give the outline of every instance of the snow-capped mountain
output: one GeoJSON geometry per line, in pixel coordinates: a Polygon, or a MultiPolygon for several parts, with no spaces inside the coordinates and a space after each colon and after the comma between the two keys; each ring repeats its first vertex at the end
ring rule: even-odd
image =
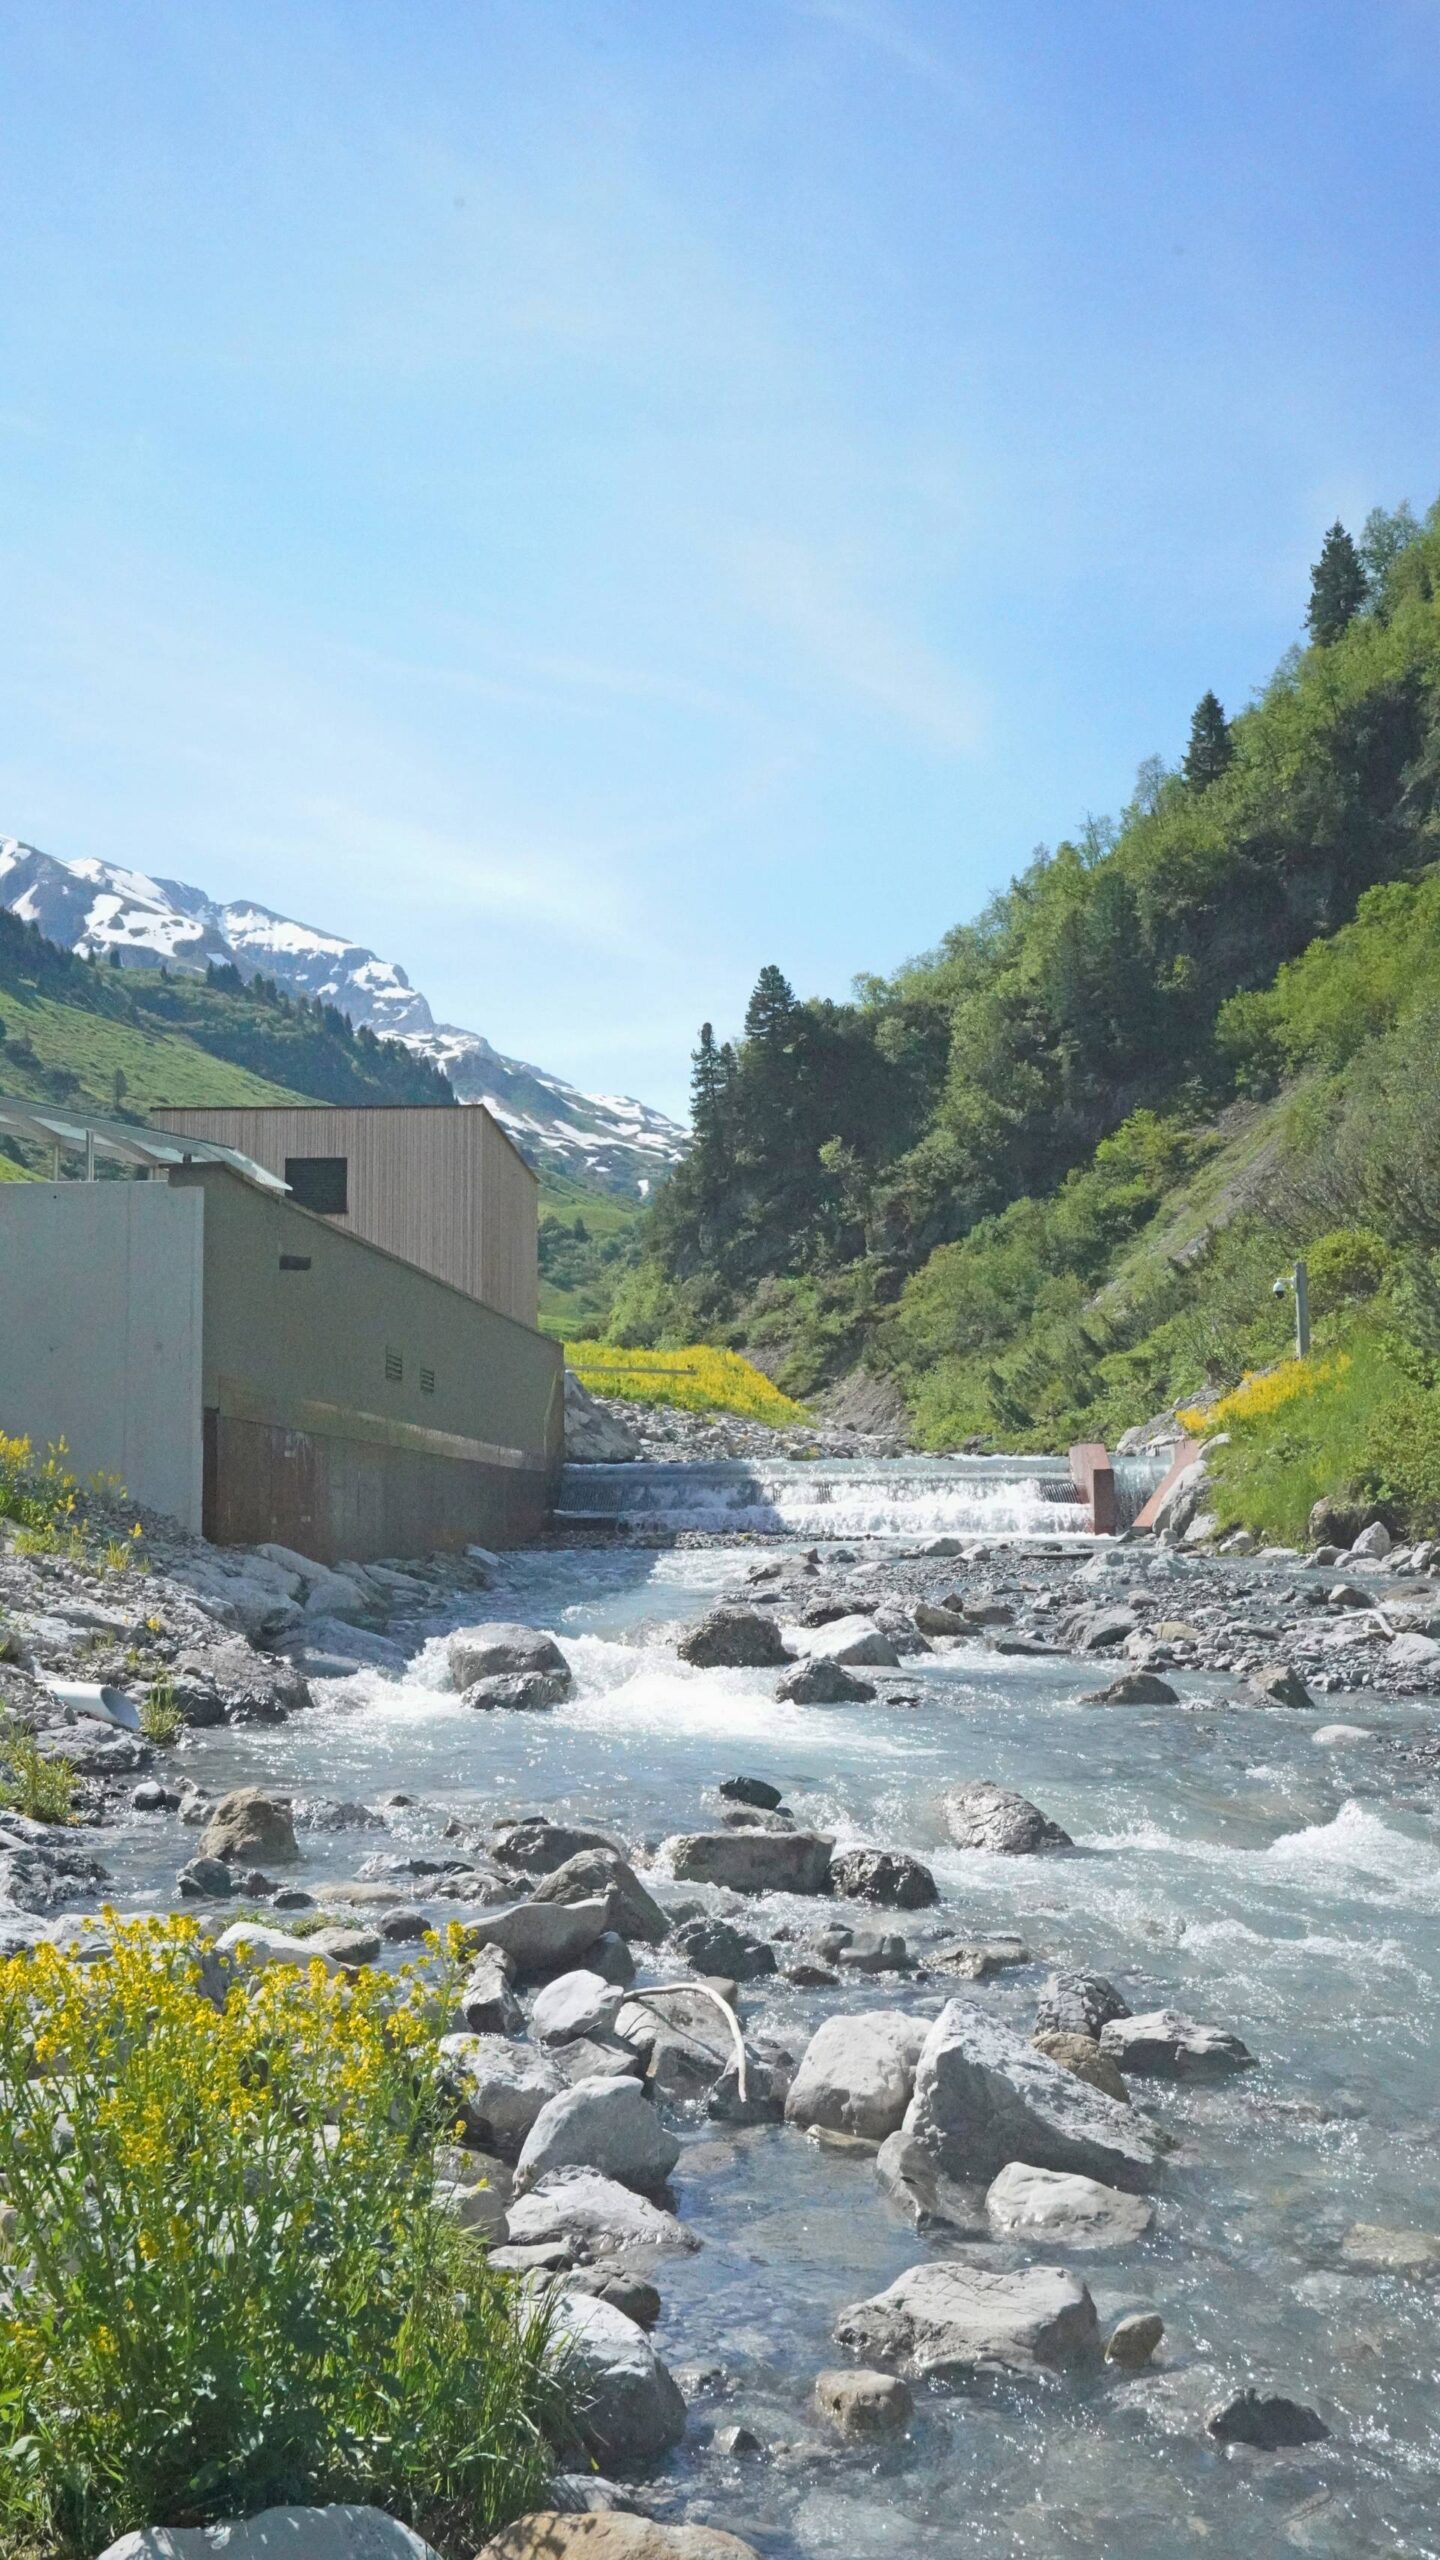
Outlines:
{"type": "Polygon", "coordinates": [[[0,901],[55,942],[88,957],[119,953],[122,964],[203,972],[208,963],[232,962],[247,977],[263,973],[290,990],[321,998],[380,1035],[398,1039],[438,1064],[463,1102],[484,1102],[531,1159],[631,1194],[641,1192],[684,1152],[686,1132],[663,1114],[629,1097],[588,1094],[535,1066],[501,1055],[479,1034],[434,1020],[429,1004],[400,966],[343,937],[309,927],[245,900],[221,904],[194,887],[90,858],[61,860],[13,838],[0,837],[0,901]]]}

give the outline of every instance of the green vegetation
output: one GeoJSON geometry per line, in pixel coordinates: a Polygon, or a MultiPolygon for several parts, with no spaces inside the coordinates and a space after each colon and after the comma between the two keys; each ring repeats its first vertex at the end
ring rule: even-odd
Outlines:
{"type": "Polygon", "coordinates": [[[185,1920],[120,1924],[109,1914],[110,1952],[88,1964],[47,1945],[0,1965],[0,2189],[8,2200],[0,2391],[8,2423],[0,2479],[0,2548],[83,2557],[144,2523],[194,2524],[287,2503],[370,2502],[404,2518],[458,2560],[517,2512],[546,2504],[547,2436],[559,2412],[547,2323],[435,2203],[436,2149],[447,2115],[433,2023],[437,1996],[410,1979],[272,1967],[225,1991],[207,1977],[199,1933],[185,1920]]]}
{"type": "Polygon", "coordinates": [[[139,1728],[145,1740],[158,1747],[168,1747],[178,1739],[183,1728],[181,1714],[175,1699],[173,1679],[167,1674],[161,1674],[150,1681],[139,1710],[139,1728]]]}
{"type": "Polygon", "coordinates": [[[29,1730],[7,1711],[0,1711],[0,1804],[40,1823],[63,1826],[72,1822],[76,1777],[72,1764],[65,1758],[43,1756],[29,1730]]]}
{"type": "MultiPolygon", "coordinates": [[[[1284,1356],[1293,1317],[1271,1294],[1276,1272],[1302,1250],[1317,1267],[1317,1347],[1353,1359],[1300,1414],[1253,1429],[1318,1436],[1284,1465],[1326,1491],[1366,1486],[1403,1520],[1440,1520],[1440,1484],[1428,1434],[1440,1338],[1440,509],[1423,526],[1404,508],[1371,514],[1359,543],[1332,527],[1312,578],[1309,648],[1292,651],[1256,703],[1230,718],[1212,692],[1200,700],[1180,770],[1149,762],[1118,825],[1101,820],[1034,861],[982,917],[888,980],[862,979],[851,1005],[798,1001],[778,968],[762,971],[737,1044],[703,1028],[694,1061],[694,1148],[658,1200],[643,1261],[621,1281],[607,1333],[631,1347],[708,1339],[761,1349],[783,1388],[802,1395],[858,1360],[896,1376],[923,1446],[1035,1444],[1102,1436],[1284,1356]]],[[[1260,1485],[1258,1443],[1249,1477],[1233,1459],[1234,1502],[1280,1514],[1260,1485]]]]}
{"type": "Polygon", "coordinates": [[[539,1206],[540,1326],[559,1340],[601,1332],[618,1284],[638,1258],[645,1214],[641,1202],[588,1186],[556,1169],[542,1170],[539,1206]]]}

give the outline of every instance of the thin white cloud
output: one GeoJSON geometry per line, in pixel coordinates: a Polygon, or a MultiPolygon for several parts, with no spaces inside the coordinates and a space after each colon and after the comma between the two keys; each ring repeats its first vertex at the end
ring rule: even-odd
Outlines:
{"type": "Polygon", "coordinates": [[[986,728],[986,703],[980,688],[944,658],[856,596],[831,566],[813,550],[787,536],[755,536],[741,548],[738,582],[749,605],[798,644],[829,678],[881,710],[911,732],[955,755],[975,754],[982,745],[986,728]]]}

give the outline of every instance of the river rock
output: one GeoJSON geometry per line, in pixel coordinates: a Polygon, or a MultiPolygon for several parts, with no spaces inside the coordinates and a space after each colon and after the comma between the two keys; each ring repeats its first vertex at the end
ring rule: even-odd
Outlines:
{"type": "MultiPolygon", "coordinates": [[[[578,2265],[565,2275],[566,2290],[587,2292],[611,2304],[648,2333],[654,2330],[661,2316],[662,2304],[658,2288],[623,2259],[611,2262],[602,2259],[587,2267],[578,2265]]],[[[598,2499],[593,2502],[597,2511],[608,2509],[616,2500],[598,2499]]],[[[576,2504],[582,2506],[591,2502],[577,2499],[576,2504]]]]}
{"type": "Polygon", "coordinates": [[[871,1702],[878,1694],[873,1684],[858,1677],[837,1661],[811,1656],[783,1674],[776,1687],[776,1697],[790,1703],[824,1705],[871,1702]]]}
{"type": "Polygon", "coordinates": [[[517,2035],[524,2027],[524,2014],[513,1990],[514,1962],[501,1946],[482,1947],[457,2002],[457,2028],[481,2035],[517,2035]]]}
{"type": "Polygon", "coordinates": [[[572,1463],[626,1463],[640,1457],[640,1439],[620,1415],[608,1411],[602,1399],[592,1395],[573,1371],[566,1369],[564,1383],[564,1427],[566,1460],[572,1463]]]}
{"type": "Polygon", "coordinates": [[[446,2065],[447,2086],[471,2140],[493,2150],[509,2161],[515,2159],[543,2107],[565,2090],[566,2080],[554,2060],[546,2053],[499,2036],[464,2033],[442,2037],[439,2049],[446,2065]]]}
{"type": "Polygon", "coordinates": [[[513,2244],[538,2246],[562,2239],[581,2263],[621,2256],[647,2262],[664,2255],[693,2253],[700,2241],[677,2217],[621,2183],[591,2168],[569,2167],[549,2172],[509,2206],[509,2237],[513,2244]]]}
{"type": "Polygon", "coordinates": [[[591,1845],[576,1852],[551,1869],[533,1889],[533,1901],[574,1903],[610,1893],[614,1904],[617,1930],[625,1937],[659,1945],[671,1928],[670,1918],[645,1887],[626,1858],[613,1846],[591,1845]]]}
{"type": "Polygon", "coordinates": [[[776,1962],[773,1946],[727,1920],[706,1916],[687,1921],[674,1931],[671,1942],[686,1962],[702,1973],[723,1975],[737,1982],[759,1979],[776,1971],[776,1962]]]}
{"type": "Polygon", "coordinates": [[[785,2101],[785,2121],[800,2130],[880,2143],[899,2128],[913,2093],[916,2065],[927,2038],[927,2022],[898,2012],[875,2011],[832,2017],[815,2030],[785,2101]]]}
{"type": "Polygon", "coordinates": [[[958,1636],[967,1632],[969,1622],[962,1608],[922,1600],[916,1603],[912,1613],[914,1625],[919,1632],[928,1636],[958,1636]]]}
{"type": "Polygon", "coordinates": [[[1124,2074],[1176,2079],[1219,2077],[1254,2066],[1256,2059],[1237,2036],[1218,2027],[1189,2019],[1172,2010],[1161,2010],[1107,2022],[1100,2034],[1101,2048],[1124,2074]]]}
{"type": "Polygon", "coordinates": [[[228,1897],[236,1891],[236,1880],[232,1869],[227,1863],[215,1857],[200,1855],[191,1860],[179,1872],[176,1879],[177,1890],[184,1899],[219,1899],[228,1897]]]}
{"type": "Polygon", "coordinates": [[[1132,1671],[1119,1676],[1105,1687],[1086,1694],[1080,1702],[1113,1705],[1173,1705],[1179,1703],[1178,1692],[1155,1673],[1143,1671],[1132,1671]]]}
{"type": "Polygon", "coordinates": [[[987,1780],[972,1782],[946,1793],[943,1810],[951,1839],[958,1847],[1008,1855],[1031,1854],[1074,1846],[1069,1834],[1025,1797],[987,1780]]]}
{"type": "Polygon", "coordinates": [[[716,1791],[722,1799],[735,1804],[768,1811],[780,1811],[783,1801],[781,1791],[767,1781],[741,1775],[720,1781],[716,1791]]]}
{"type": "Polygon", "coordinates": [[[604,1896],[571,1904],[532,1899],[478,1912],[466,1925],[473,1944],[500,1946],[510,1955],[520,1976],[537,1975],[572,1967],[602,1935],[616,1927],[618,1918],[615,1898],[608,1890],[604,1896]]]}
{"type": "Polygon", "coordinates": [[[289,1798],[274,1797],[256,1788],[243,1788],[225,1795],[212,1810],[201,1835],[200,1854],[236,1867],[264,1860],[273,1863],[295,1863],[299,1857],[289,1798]]]}
{"type": "Polygon", "coordinates": [[[1331,2432],[1314,2410],[1282,2395],[1261,2395],[1248,2387],[1217,2408],[1207,2418],[1207,2431],[1221,2442],[1236,2442],[1267,2451],[1304,2446],[1327,2439],[1331,2432]]]}
{"type": "Polygon", "coordinates": [[[940,1898],[932,1872],[917,1859],[905,1853],[873,1849],[855,1849],[832,1858],[829,1871],[832,1891],[850,1898],[868,1901],[890,1909],[919,1909],[935,1903],[940,1898]]]}
{"type": "Polygon", "coordinates": [[[308,1948],[330,1957],[348,1971],[374,1964],[380,1955],[383,1943],[378,1931],[338,1924],[329,1924],[309,1932],[303,1942],[308,1948]]]}
{"type": "Polygon", "coordinates": [[[900,1668],[901,1657],[893,1640],[866,1615],[851,1614],[806,1631],[805,1650],[811,1660],[861,1668],[900,1668]]]}
{"type": "Polygon", "coordinates": [[[1431,1673],[1440,1665],[1440,1643],[1420,1632],[1404,1632],[1397,1635],[1386,1649],[1385,1662],[1390,1670],[1407,1675],[1431,1673]]]}
{"type": "Polygon", "coordinates": [[[642,2076],[642,2058],[630,2048],[607,2039],[603,2041],[585,2037],[578,2037],[550,2048],[569,2087],[588,2079],[642,2076]]]}
{"type": "Polygon", "coordinates": [[[1036,2050],[1108,2096],[1122,2103],[1128,2103],[1129,2092],[1117,2066],[1103,2051],[1097,2038],[1058,2031],[1041,2031],[1031,2037],[1036,2050]]]}
{"type": "Polygon", "coordinates": [[[574,1683],[568,1669],[490,1675],[467,1685],[461,1693],[460,1704],[477,1711],[533,1712],[546,1710],[565,1701],[573,1693],[574,1683]]]}
{"type": "Polygon", "coordinates": [[[536,1816],[496,1823],[493,1854],[499,1865],[544,1877],[554,1873],[581,1854],[602,1851],[619,1856],[619,1843],[596,1831],[536,1816]]]}
{"type": "Polygon", "coordinates": [[[311,1940],[294,1937],[281,1930],[243,1920],[230,1926],[216,1942],[219,1955],[230,1958],[241,1971],[259,1971],[276,1964],[302,1969],[318,1963],[329,1976],[338,1975],[344,1968],[333,1958],[314,1946],[311,1940]]]}
{"type": "Polygon", "coordinates": [[[843,2368],[824,2371],[817,2378],[813,2392],[816,2406],[844,2437],[861,2440],[873,2440],[904,2432],[913,2417],[913,2397],[907,2384],[898,2377],[863,2368],[843,2368]]]}
{"type": "Polygon", "coordinates": [[[1143,2119],[1037,2051],[1011,2029],[966,2001],[950,2001],[931,2027],[916,2070],[915,2089],[903,2128],[947,2175],[957,2180],[991,2179],[1012,2160],[1077,2173],[1128,2189],[1146,2186],[1154,2173],[1159,2136],[1143,2119]]]}
{"type": "Polygon", "coordinates": [[[507,2241],[507,2218],[505,2202],[498,2191],[481,2182],[437,2178],[432,2192],[434,2204],[462,2230],[502,2246],[507,2241]]]}
{"type": "Polygon", "coordinates": [[[1394,1543],[1390,1533],[1381,1520],[1374,1519],[1354,1537],[1350,1550],[1352,1556],[1371,1561],[1380,1561],[1390,1555],[1394,1543]]]}
{"type": "Polygon", "coordinates": [[[521,2519],[484,2547],[477,2560],[759,2560],[753,2546],[722,2530],[706,2526],[673,2526],[622,2513],[575,2514],[546,2511],[521,2519]]]}
{"type": "Polygon", "coordinates": [[[1053,1974],[1042,1987],[1037,2002],[1035,2032],[1060,2033],[1090,2039],[1098,2038],[1103,2027],[1114,2019],[1129,2019],[1132,2010],[1107,1978],[1080,1970],[1053,1974]]]}
{"type": "Polygon", "coordinates": [[[807,1895],[824,1895],[829,1893],[829,1865],[834,1846],[833,1837],[809,1832],[780,1833],[737,1831],[677,1836],[665,1844],[672,1870],[677,1880],[726,1886],[742,1893],[790,1892],[807,1895]]]}
{"type": "Polygon", "coordinates": [[[498,1623],[455,1631],[449,1639],[446,1656],[453,1688],[466,1693],[482,1682],[533,1674],[563,1675],[570,1681],[567,1663],[554,1639],[540,1630],[517,1624],[498,1623]]]}
{"type": "Polygon", "coordinates": [[[868,1928],[854,1929],[844,1928],[826,1933],[816,1950],[843,1971],[860,1974],[875,1974],[908,1970],[910,1962],[909,1942],[899,1933],[868,1928]]]}
{"type": "Polygon", "coordinates": [[[642,2192],[663,2185],[680,2156],[681,2145],[661,2122],[640,2085],[631,2077],[586,2081],[549,2099],[536,2117],[522,2147],[516,2173],[517,2192],[525,2192],[549,2172],[568,2167],[592,2168],[642,2192]]]}
{"type": "Polygon", "coordinates": [[[723,1604],[711,1610],[680,1638],[677,1649],[682,1659],[697,1668],[767,1668],[783,1665],[792,1660],[774,1618],[765,1611],[738,1604],[723,1604]]]}
{"type": "Polygon", "coordinates": [[[1308,1737],[1313,1745],[1328,1749],[1370,1743],[1376,1738],[1373,1730],[1342,1722],[1335,1722],[1313,1729],[1308,1737]]]}
{"type": "MultiPolygon", "coordinates": [[[[247,2520],[227,2520],[206,2526],[149,2526],[126,2533],[107,2547],[100,2560],[278,2560],[282,2553],[286,2560],[438,2560],[431,2546],[410,2528],[371,2505],[271,2506],[247,2520]]],[[[589,2553],[586,2560],[599,2560],[599,2554],[589,2553]]]]}
{"type": "Polygon", "coordinates": [[[1249,1676],[1246,1686],[1251,1696],[1260,1702],[1295,1709],[1312,1709],[1315,1703],[1298,1671],[1290,1663],[1272,1662],[1259,1668],[1249,1676]]]}
{"type": "Polygon", "coordinates": [[[1030,1950],[1022,1940],[1011,1936],[980,1940],[948,1940],[927,1951],[926,1964],[936,1969],[949,1972],[968,1980],[982,1980],[999,1971],[1029,1964],[1032,1960],[1030,1950]]]}
{"type": "Polygon", "coordinates": [[[1119,2321],[1107,2343],[1105,2351],[1106,2361],[1114,2363],[1125,2371],[1140,2371],[1149,2365],[1164,2335],[1164,2322],[1156,2313],[1135,2313],[1119,2321]]]}
{"type": "Polygon", "coordinates": [[[843,2310],[833,2331],[838,2342],[860,2354],[899,2367],[912,2379],[943,2384],[963,2382],[977,2373],[998,2370],[1024,2374],[1098,2364],[1100,2345],[1095,2306],[1085,2285],[1065,2269],[1037,2265],[1009,2275],[955,2260],[913,2266],[881,2294],[843,2310]]]}
{"type": "Polygon", "coordinates": [[[1109,2247],[1139,2240],[1153,2223],[1153,2207],[1142,2197],[1110,2188],[1088,2177],[1042,2169],[1014,2161],[999,2173],[986,2192],[986,2211],[993,2226],[1006,2233],[1033,2234],[1061,2246],[1109,2247]]]}
{"type": "Polygon", "coordinates": [[[578,2038],[603,2037],[612,2027],[624,1993],[597,1974],[582,1968],[556,1977],[539,1992],[531,2010],[531,2031],[545,2045],[560,2045],[578,2038]]]}
{"type": "MultiPolygon", "coordinates": [[[[608,2302],[584,2293],[565,2293],[554,2300],[554,2335],[565,2360],[567,2392],[579,2438],[589,2452],[605,2463],[649,2465],[679,2442],[685,2428],[685,2403],[677,2386],[641,2328],[608,2302]]],[[[588,2552],[591,2560],[606,2546],[594,2539],[568,2544],[552,2540],[534,2547],[549,2560],[556,2551],[588,2552]]],[[[620,2523],[621,2518],[574,2518],[576,2527],[620,2523]]]]}
{"type": "Polygon", "coordinates": [[[1418,2276],[1440,2273],[1440,2236],[1427,2232],[1356,2223],[1345,2232],[1340,2244],[1341,2255],[1347,2265],[1377,2273],[1418,2276]]]}

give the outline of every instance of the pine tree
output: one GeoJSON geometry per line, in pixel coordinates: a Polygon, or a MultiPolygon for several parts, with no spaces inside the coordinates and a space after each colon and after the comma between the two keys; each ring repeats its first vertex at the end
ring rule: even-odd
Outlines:
{"type": "Polygon", "coordinates": [[[772,1055],[783,1049],[793,1033],[799,1009],[791,986],[778,966],[767,963],[760,972],[746,1010],[744,1029],[746,1042],[755,1042],[772,1055]]]}
{"type": "Polygon", "coordinates": [[[1326,534],[1320,558],[1312,570],[1312,585],[1307,620],[1312,641],[1321,647],[1333,644],[1342,634],[1366,600],[1367,580],[1356,546],[1343,525],[1337,520],[1326,534]]]}
{"type": "Polygon", "coordinates": [[[1194,791],[1204,791],[1224,773],[1232,760],[1234,751],[1233,740],[1221,703],[1213,690],[1206,690],[1193,714],[1189,741],[1182,766],[1185,783],[1194,791]]]}
{"type": "Polygon", "coordinates": [[[692,1105],[693,1155],[704,1181],[711,1184],[723,1177],[728,1151],[728,1136],[726,1125],[727,1076],[723,1051],[717,1047],[712,1026],[708,1021],[701,1028],[698,1045],[692,1055],[691,1101],[692,1105]]]}

